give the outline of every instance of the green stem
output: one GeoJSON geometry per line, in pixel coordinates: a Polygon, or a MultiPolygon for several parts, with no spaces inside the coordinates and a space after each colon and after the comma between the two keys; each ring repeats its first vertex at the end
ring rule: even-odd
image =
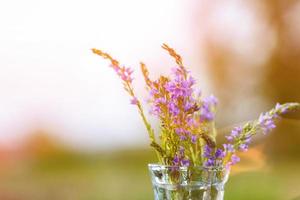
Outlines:
{"type": "Polygon", "coordinates": [[[190,150],[192,159],[194,164],[195,165],[197,161],[195,153],[192,146],[190,146],[190,150]]]}
{"type": "MultiPolygon", "coordinates": [[[[155,142],[155,138],[154,131],[151,126],[149,122],[148,122],[146,118],[140,102],[141,101],[137,100],[137,105],[140,115],[142,118],[144,125],[145,125],[149,135],[151,142],[155,142]]],[[[128,92],[131,96],[136,98],[132,87],[131,87],[130,83],[126,82],[125,82],[128,89],[127,92],[128,90],[128,92]]]]}
{"type": "MultiPolygon", "coordinates": [[[[159,146],[156,142],[155,137],[154,131],[151,126],[149,122],[148,122],[146,118],[141,104],[139,100],[137,100],[137,105],[140,115],[142,118],[143,122],[146,127],[151,143],[151,144],[155,144],[159,146]]],[[[126,87],[127,85],[128,92],[131,96],[136,98],[132,87],[131,87],[130,83],[126,82],[125,83],[126,87]]],[[[156,155],[159,161],[159,163],[163,164],[163,155],[155,148],[156,155]]]]}

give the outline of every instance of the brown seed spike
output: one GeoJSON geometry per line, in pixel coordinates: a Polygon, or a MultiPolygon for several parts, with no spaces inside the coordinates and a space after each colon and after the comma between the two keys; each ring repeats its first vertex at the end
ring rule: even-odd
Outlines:
{"type": "Polygon", "coordinates": [[[216,146],[215,140],[214,142],[213,139],[209,136],[205,134],[201,134],[201,136],[205,141],[206,143],[209,147],[213,148],[217,147],[216,146]]]}
{"type": "Polygon", "coordinates": [[[145,64],[141,62],[140,64],[141,70],[143,74],[146,84],[150,87],[151,87],[152,82],[149,77],[149,72],[145,64]]]}
{"type": "Polygon", "coordinates": [[[155,142],[151,142],[150,146],[151,146],[155,149],[156,149],[157,152],[163,157],[165,157],[166,153],[162,148],[162,147],[155,142]]]}
{"type": "Polygon", "coordinates": [[[167,45],[168,44],[163,43],[162,48],[166,50],[170,55],[171,56],[174,58],[176,63],[177,63],[185,77],[187,77],[187,71],[183,65],[182,59],[180,55],[176,53],[176,51],[172,48],[167,45]]]}
{"type": "Polygon", "coordinates": [[[170,55],[174,58],[175,58],[176,63],[180,66],[183,66],[182,59],[180,55],[176,53],[176,51],[168,46],[167,44],[163,43],[162,48],[168,51],[170,55]]]}
{"type": "Polygon", "coordinates": [[[105,59],[111,60],[110,61],[113,66],[115,66],[119,67],[119,62],[110,56],[109,54],[102,51],[98,49],[94,48],[91,49],[93,53],[98,55],[104,58],[105,59]]]}

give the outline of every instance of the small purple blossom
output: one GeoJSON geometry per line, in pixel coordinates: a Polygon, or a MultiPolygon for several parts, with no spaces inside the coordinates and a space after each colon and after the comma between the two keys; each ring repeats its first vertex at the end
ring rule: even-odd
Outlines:
{"type": "Polygon", "coordinates": [[[194,118],[190,117],[187,117],[187,122],[188,126],[195,126],[195,122],[194,118]]]}
{"type": "Polygon", "coordinates": [[[241,134],[243,130],[243,128],[239,126],[237,127],[236,127],[232,130],[230,135],[225,136],[225,138],[228,140],[226,141],[232,142],[239,137],[240,137],[241,134]]]}
{"type": "Polygon", "coordinates": [[[179,158],[176,154],[173,160],[173,163],[174,165],[178,165],[180,161],[180,159],[179,158]]]}
{"type": "Polygon", "coordinates": [[[212,152],[212,148],[207,145],[204,146],[204,151],[203,155],[206,159],[207,158],[211,157],[212,152]]]}
{"type": "Polygon", "coordinates": [[[214,149],[213,149],[207,145],[204,146],[203,155],[204,159],[205,157],[204,166],[209,167],[221,164],[222,163],[222,159],[226,156],[226,152],[219,148],[214,151],[214,149]]]}
{"type": "Polygon", "coordinates": [[[172,67],[171,70],[172,74],[176,77],[182,76],[182,70],[176,66],[174,67],[172,67]]]}
{"type": "Polygon", "coordinates": [[[154,103],[157,104],[166,104],[167,102],[167,100],[165,98],[161,97],[156,99],[155,99],[154,103]]]}
{"type": "Polygon", "coordinates": [[[133,97],[130,102],[132,105],[137,105],[138,103],[138,101],[136,97],[133,97]]]}
{"type": "Polygon", "coordinates": [[[264,129],[266,133],[270,131],[276,127],[276,126],[273,120],[267,120],[262,124],[261,125],[263,129],[264,129]]]}
{"type": "Polygon", "coordinates": [[[180,166],[178,165],[185,166],[189,166],[190,164],[190,160],[185,157],[185,150],[183,146],[179,146],[179,152],[174,156],[173,163],[176,166],[180,166]]]}
{"type": "Polygon", "coordinates": [[[188,166],[190,165],[190,161],[188,159],[185,159],[181,160],[182,167],[183,166],[189,167],[188,166]]]}
{"type": "Polygon", "coordinates": [[[241,133],[243,129],[241,128],[243,127],[237,126],[239,127],[235,127],[231,132],[231,136],[235,138],[239,136],[241,133]]]}
{"type": "Polygon", "coordinates": [[[231,165],[235,165],[236,163],[240,162],[240,158],[236,155],[234,153],[231,157],[231,165]]]}
{"type": "Polygon", "coordinates": [[[179,137],[181,141],[182,141],[186,140],[188,136],[190,136],[191,133],[189,131],[185,130],[182,128],[177,128],[176,127],[175,132],[179,137]]]}
{"type": "Polygon", "coordinates": [[[176,115],[175,116],[179,114],[180,110],[179,109],[174,102],[169,102],[168,107],[169,111],[172,115],[176,115]]]}
{"type": "Polygon", "coordinates": [[[235,150],[233,145],[231,144],[223,144],[224,150],[228,152],[234,152],[235,150]]]}
{"type": "Polygon", "coordinates": [[[206,167],[210,167],[214,166],[215,162],[215,159],[213,158],[209,158],[204,162],[204,166],[206,167]]]}
{"type": "Polygon", "coordinates": [[[276,127],[272,116],[267,113],[263,113],[265,114],[261,114],[259,118],[258,122],[262,130],[263,134],[266,134],[276,127]]]}
{"type": "Polygon", "coordinates": [[[197,136],[196,135],[192,135],[191,138],[191,142],[194,144],[196,144],[197,140],[197,136]]]}
{"type": "Polygon", "coordinates": [[[200,108],[201,112],[201,116],[200,117],[202,121],[210,121],[214,119],[214,115],[207,106],[202,106],[201,110],[200,108]]]}
{"type": "Polygon", "coordinates": [[[282,105],[279,103],[277,103],[275,107],[275,111],[276,110],[282,114],[285,114],[288,110],[288,106],[282,105]]]}
{"type": "Polygon", "coordinates": [[[180,135],[186,131],[182,128],[176,128],[175,131],[177,135],[180,135]]]}
{"type": "Polygon", "coordinates": [[[244,143],[248,145],[250,144],[252,139],[251,136],[246,136],[244,139],[244,143]]]}
{"type": "Polygon", "coordinates": [[[118,75],[120,76],[123,81],[131,83],[133,79],[131,76],[131,75],[133,72],[134,71],[130,68],[123,67],[121,68],[114,68],[118,75]]]}
{"type": "Polygon", "coordinates": [[[221,149],[217,149],[215,153],[215,157],[218,158],[224,158],[226,154],[225,151],[224,151],[221,149]]]}
{"type": "Polygon", "coordinates": [[[217,105],[217,100],[212,94],[211,96],[204,98],[201,106],[200,109],[201,117],[200,115],[201,120],[208,121],[212,121],[214,118],[214,114],[212,109],[217,105]]]}
{"type": "Polygon", "coordinates": [[[244,151],[244,152],[248,150],[249,146],[248,145],[244,143],[245,144],[240,144],[239,146],[239,150],[244,151]]]}
{"type": "Polygon", "coordinates": [[[187,139],[188,138],[184,135],[180,135],[179,137],[181,141],[183,141],[187,139]]]}
{"type": "Polygon", "coordinates": [[[209,95],[211,96],[206,97],[203,101],[212,106],[216,106],[218,102],[218,99],[213,95],[209,95]]]}
{"type": "Polygon", "coordinates": [[[195,80],[193,77],[189,76],[187,80],[180,71],[181,70],[177,68],[175,71],[175,76],[173,80],[171,80],[164,85],[165,90],[169,93],[172,99],[185,98],[191,97],[193,92],[193,88],[191,87],[195,84],[195,80]]]}
{"type": "Polygon", "coordinates": [[[232,142],[234,138],[233,136],[229,135],[224,137],[226,138],[228,142],[232,142]]]}
{"type": "Polygon", "coordinates": [[[161,112],[161,107],[157,105],[153,105],[150,110],[150,114],[155,116],[159,116],[161,112]]]}
{"type": "Polygon", "coordinates": [[[234,154],[232,155],[231,156],[230,161],[226,164],[226,168],[229,169],[230,169],[231,166],[236,164],[236,163],[240,162],[240,158],[236,155],[234,154]]]}
{"type": "Polygon", "coordinates": [[[149,92],[150,96],[153,97],[153,96],[158,94],[160,92],[156,89],[152,88],[149,92]]]}
{"type": "Polygon", "coordinates": [[[186,103],[185,101],[184,107],[184,111],[188,111],[194,106],[194,102],[191,102],[187,101],[186,103]]]}

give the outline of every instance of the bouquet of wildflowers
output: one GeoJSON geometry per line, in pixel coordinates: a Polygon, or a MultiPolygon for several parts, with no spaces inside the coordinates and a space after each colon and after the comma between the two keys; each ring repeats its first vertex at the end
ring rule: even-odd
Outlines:
{"type": "Polygon", "coordinates": [[[194,88],[195,84],[195,80],[189,71],[184,67],[181,56],[177,54],[174,50],[164,43],[162,47],[175,59],[177,66],[173,68],[171,76],[161,76],[156,80],[152,80],[149,76],[148,69],[144,63],[140,64],[141,69],[149,95],[148,102],[150,106],[150,113],[160,120],[160,132],[157,138],[146,117],[140,100],[136,96],[132,83],[133,79],[132,76],[133,70],[127,67],[121,66],[119,62],[108,54],[98,49],[91,49],[94,53],[110,61],[112,67],[116,73],[121,79],[124,87],[131,99],[131,104],[136,106],[148,132],[151,143],[149,144],[154,148],[160,164],[171,166],[187,166],[191,167],[196,166],[213,167],[224,166],[228,167],[235,164],[240,160],[236,153],[238,151],[247,151],[249,144],[251,143],[252,137],[259,133],[266,134],[275,128],[275,122],[282,114],[300,107],[298,103],[277,104],[273,109],[268,112],[261,114],[257,120],[247,122],[245,125],[239,126],[234,128],[229,135],[225,136],[228,142],[224,144],[217,144],[216,138],[217,132],[215,126],[215,114],[218,101],[213,95],[204,97],[194,88]]]}

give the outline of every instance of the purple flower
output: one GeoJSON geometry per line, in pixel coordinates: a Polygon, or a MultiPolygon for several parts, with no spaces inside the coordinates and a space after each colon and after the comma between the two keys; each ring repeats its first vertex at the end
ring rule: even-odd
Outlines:
{"type": "Polygon", "coordinates": [[[183,159],[181,162],[182,166],[187,166],[187,168],[190,164],[190,161],[187,159],[183,159]]]}
{"type": "Polygon", "coordinates": [[[196,135],[192,135],[191,138],[191,142],[194,144],[196,144],[197,140],[197,136],[196,135]]]}
{"type": "Polygon", "coordinates": [[[214,119],[214,114],[210,111],[208,107],[204,106],[202,106],[201,110],[200,108],[201,112],[201,117],[200,115],[201,120],[206,121],[210,121],[214,119]]]}
{"type": "Polygon", "coordinates": [[[277,103],[275,107],[275,110],[279,111],[281,114],[285,114],[288,110],[288,107],[284,107],[286,106],[279,104],[281,103],[277,103]]]}
{"type": "Polygon", "coordinates": [[[159,116],[160,112],[161,114],[161,109],[159,105],[153,105],[150,110],[150,114],[157,116],[159,116]]]}
{"type": "Polygon", "coordinates": [[[214,166],[215,162],[215,159],[213,158],[208,158],[204,163],[204,165],[205,167],[209,167],[214,166]]]}
{"type": "Polygon", "coordinates": [[[276,126],[273,119],[272,120],[272,116],[271,116],[267,113],[263,114],[261,114],[258,121],[261,128],[263,132],[263,134],[265,134],[269,132],[276,127],[276,126]]]}
{"type": "Polygon", "coordinates": [[[168,105],[169,112],[173,115],[175,115],[175,116],[179,114],[180,110],[179,109],[174,102],[169,102],[168,105]]]}
{"type": "Polygon", "coordinates": [[[176,154],[173,160],[173,163],[174,165],[178,165],[180,161],[180,159],[179,158],[176,154]]]}
{"type": "Polygon", "coordinates": [[[213,107],[216,106],[217,102],[217,100],[212,94],[211,96],[204,98],[201,106],[200,109],[201,117],[200,115],[201,120],[203,120],[210,121],[214,119],[214,114],[212,110],[213,107]]]}
{"type": "Polygon", "coordinates": [[[119,67],[113,66],[113,68],[117,73],[118,75],[123,81],[131,83],[133,79],[131,76],[133,72],[134,71],[130,68],[122,67],[123,68],[119,67]]]}
{"type": "Polygon", "coordinates": [[[221,149],[217,149],[215,153],[215,157],[218,158],[224,158],[226,154],[225,151],[224,151],[221,149]]]}
{"type": "Polygon", "coordinates": [[[179,146],[179,153],[178,151],[177,155],[175,155],[173,160],[173,164],[177,166],[180,165],[184,166],[188,166],[190,165],[190,161],[189,160],[185,158],[185,153],[184,155],[185,150],[183,146],[179,146]]]}
{"type": "Polygon", "coordinates": [[[182,128],[176,128],[175,131],[177,135],[179,135],[183,133],[184,131],[184,129],[182,128]]]}
{"type": "Polygon", "coordinates": [[[206,158],[205,163],[204,161],[204,166],[208,167],[220,164],[222,163],[222,157],[223,159],[226,155],[225,151],[221,150],[223,149],[218,149],[215,151],[207,145],[205,145],[204,148],[203,157],[206,158]]]}
{"type": "Polygon", "coordinates": [[[188,126],[194,126],[195,125],[195,121],[194,118],[190,117],[187,117],[187,122],[188,126]]]}
{"type": "Polygon", "coordinates": [[[231,157],[231,165],[233,165],[239,162],[240,162],[240,158],[236,155],[234,153],[231,157]]]}
{"type": "Polygon", "coordinates": [[[179,137],[181,141],[182,141],[187,139],[187,135],[188,137],[191,133],[189,131],[185,130],[182,128],[177,128],[176,127],[175,132],[179,137]]]}
{"type": "Polygon", "coordinates": [[[165,88],[168,92],[172,92],[176,89],[176,85],[174,83],[170,81],[171,82],[167,82],[164,87],[165,87],[165,88]]]}
{"type": "Polygon", "coordinates": [[[204,148],[203,156],[207,158],[210,158],[212,153],[212,149],[207,145],[205,145],[204,148]]]}
{"type": "Polygon", "coordinates": [[[179,137],[181,141],[183,141],[187,139],[188,138],[184,135],[180,135],[179,137]]]}
{"type": "Polygon", "coordinates": [[[153,96],[158,94],[160,92],[156,89],[154,89],[152,88],[149,92],[150,96],[153,97],[153,96]]]}
{"type": "Polygon", "coordinates": [[[218,102],[218,100],[214,95],[210,95],[209,97],[204,98],[204,100],[203,101],[212,106],[216,106],[218,102]]]}
{"type": "Polygon", "coordinates": [[[166,98],[161,97],[154,100],[155,105],[156,104],[166,104],[167,102],[166,98]]]}
{"type": "Polygon", "coordinates": [[[138,101],[136,97],[133,97],[130,101],[131,104],[133,105],[137,105],[138,103],[138,101]]]}
{"type": "Polygon", "coordinates": [[[184,110],[187,111],[189,111],[194,105],[194,103],[192,102],[185,102],[184,106],[184,110]]]}
{"type": "Polygon", "coordinates": [[[248,145],[249,145],[252,139],[251,140],[251,136],[246,136],[244,139],[244,143],[248,145]]]}
{"type": "Polygon", "coordinates": [[[232,130],[230,135],[225,136],[227,140],[227,141],[232,142],[239,137],[240,137],[241,133],[242,135],[243,128],[239,126],[237,127],[236,127],[232,130]]]}
{"type": "Polygon", "coordinates": [[[239,162],[240,162],[240,158],[236,155],[234,153],[231,157],[231,160],[226,164],[226,168],[229,169],[230,167],[230,166],[234,165],[239,162]]]}
{"type": "Polygon", "coordinates": [[[182,72],[181,69],[176,66],[174,67],[173,68],[172,66],[171,71],[175,76],[176,77],[182,76],[182,72]]]}
{"type": "Polygon", "coordinates": [[[228,152],[234,152],[235,150],[234,151],[234,146],[231,144],[223,144],[224,150],[228,152]]]}
{"type": "Polygon", "coordinates": [[[264,128],[269,131],[270,130],[274,129],[276,126],[273,120],[266,120],[266,122],[264,124],[265,127],[264,128]]]}
{"type": "Polygon", "coordinates": [[[191,77],[190,77],[186,80],[184,76],[178,70],[180,69],[176,69],[175,75],[175,79],[168,82],[164,85],[164,87],[169,93],[172,99],[177,99],[180,97],[186,98],[187,97],[191,97],[193,92],[193,88],[191,87],[195,84],[195,80],[191,77]]]}
{"type": "Polygon", "coordinates": [[[248,145],[244,143],[245,144],[240,144],[239,147],[240,150],[243,151],[247,151],[248,149],[248,145]]]}
{"type": "Polygon", "coordinates": [[[239,127],[235,127],[231,132],[231,136],[235,138],[239,136],[241,133],[243,129],[241,128],[243,127],[237,126],[239,127]]]}
{"type": "Polygon", "coordinates": [[[232,142],[234,138],[233,136],[229,135],[230,136],[225,136],[225,138],[226,138],[228,142],[232,142]]]}

